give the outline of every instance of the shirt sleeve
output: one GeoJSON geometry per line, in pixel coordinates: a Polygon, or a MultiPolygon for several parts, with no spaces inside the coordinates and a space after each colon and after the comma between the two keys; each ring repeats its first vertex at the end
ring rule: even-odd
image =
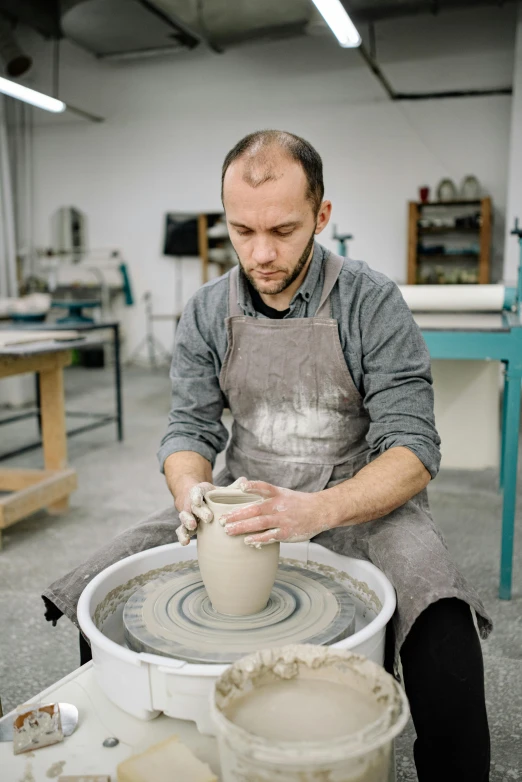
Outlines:
{"type": "Polygon", "coordinates": [[[440,466],[440,438],[435,427],[434,402],[430,356],[421,332],[414,319],[397,286],[391,281],[381,287],[367,302],[361,327],[364,404],[370,418],[370,425],[367,437],[371,459],[390,448],[400,446],[406,447],[416,455],[434,478],[440,466]]]}
{"type": "Polygon", "coordinates": [[[228,433],[221,419],[226,400],[219,385],[219,377],[221,362],[215,350],[210,347],[210,340],[201,333],[196,303],[193,299],[187,306],[178,325],[170,373],[172,388],[172,398],[167,430],[163,438],[157,456],[163,473],[165,459],[173,453],[181,451],[191,451],[199,453],[214,466],[216,457],[226,446],[228,439],[228,433]]]}

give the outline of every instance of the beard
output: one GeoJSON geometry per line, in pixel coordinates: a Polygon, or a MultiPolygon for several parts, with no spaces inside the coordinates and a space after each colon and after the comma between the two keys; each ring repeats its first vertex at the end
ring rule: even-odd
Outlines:
{"type": "Polygon", "coordinates": [[[245,268],[236,252],[240,266],[247,279],[255,290],[266,295],[276,295],[287,289],[299,276],[305,267],[313,247],[315,238],[315,228],[294,269],[281,280],[271,284],[275,287],[269,291],[264,290],[260,290],[255,279],[245,268]]]}

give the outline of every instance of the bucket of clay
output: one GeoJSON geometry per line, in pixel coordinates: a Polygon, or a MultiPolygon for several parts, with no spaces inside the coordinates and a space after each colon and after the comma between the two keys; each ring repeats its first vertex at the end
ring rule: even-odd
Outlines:
{"type": "Polygon", "coordinates": [[[408,702],[400,685],[377,664],[352,652],[311,645],[296,645],[257,652],[240,659],[228,668],[216,681],[211,701],[211,710],[217,734],[223,782],[311,782],[322,779],[332,782],[386,782],[389,778],[393,740],[404,728],[409,716],[408,702]]]}

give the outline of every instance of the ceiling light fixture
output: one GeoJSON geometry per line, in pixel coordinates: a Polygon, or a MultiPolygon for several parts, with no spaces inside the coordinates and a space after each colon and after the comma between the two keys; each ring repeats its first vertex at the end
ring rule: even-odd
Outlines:
{"type": "Polygon", "coordinates": [[[360,46],[362,42],[361,37],[346,10],[340,0],[312,0],[314,4],[336,37],[340,45],[344,48],[354,48],[360,46]]]}
{"type": "Polygon", "coordinates": [[[65,103],[61,101],[4,78],[0,76],[0,92],[9,96],[25,102],[42,109],[56,113],[64,112],[67,107],[65,103]]]}

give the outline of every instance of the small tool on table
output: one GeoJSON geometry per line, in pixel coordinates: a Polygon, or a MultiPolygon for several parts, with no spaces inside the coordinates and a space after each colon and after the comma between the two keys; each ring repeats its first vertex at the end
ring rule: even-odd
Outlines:
{"type": "Polygon", "coordinates": [[[64,737],[72,734],[78,723],[78,709],[73,704],[63,703],[53,703],[51,704],[26,704],[18,708],[12,719],[4,719],[0,721],[0,741],[12,741],[14,754],[18,754],[62,741],[64,737]]]}

